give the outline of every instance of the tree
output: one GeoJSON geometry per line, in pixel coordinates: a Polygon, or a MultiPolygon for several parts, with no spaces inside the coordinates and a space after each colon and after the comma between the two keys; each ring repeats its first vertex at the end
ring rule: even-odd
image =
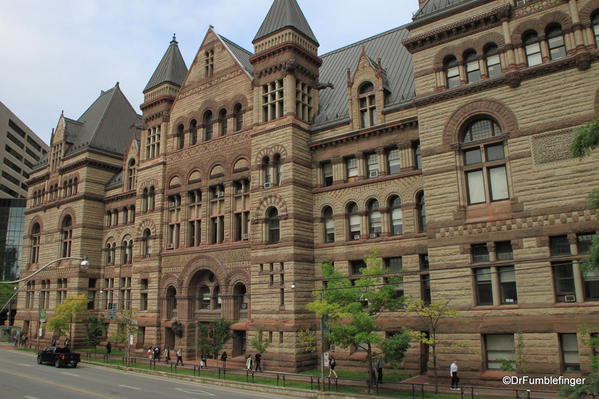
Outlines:
{"type": "Polygon", "coordinates": [[[199,333],[197,346],[201,353],[208,354],[213,354],[217,360],[218,358],[218,353],[220,353],[228,340],[232,338],[230,327],[233,323],[224,319],[220,319],[211,322],[208,324],[198,324],[198,329],[199,333]]]}
{"type": "Polygon", "coordinates": [[[317,336],[316,331],[308,329],[298,331],[299,348],[301,348],[304,353],[311,353],[316,352],[317,348],[317,336]]]}
{"type": "Polygon", "coordinates": [[[56,331],[62,336],[68,337],[71,348],[72,346],[72,327],[74,323],[76,323],[81,316],[87,313],[87,305],[89,301],[87,297],[83,294],[67,297],[63,303],[56,306],[55,315],[49,319],[47,327],[49,330],[56,331]]]}
{"type": "Polygon", "coordinates": [[[120,344],[127,344],[127,357],[130,358],[130,346],[131,342],[129,337],[136,334],[138,330],[137,319],[134,311],[130,310],[121,310],[118,315],[116,320],[117,326],[117,332],[111,337],[111,341],[120,344]]]}
{"type": "Polygon", "coordinates": [[[252,340],[250,344],[258,353],[262,354],[266,353],[267,350],[270,344],[268,340],[264,337],[264,333],[263,329],[259,329],[257,333],[252,340]]]}
{"type": "MultiPolygon", "coordinates": [[[[563,385],[560,389],[560,397],[568,399],[580,399],[590,397],[596,397],[599,393],[599,356],[591,355],[591,373],[585,377],[585,383],[583,384],[573,386],[569,385],[563,385]]],[[[593,334],[592,331],[596,331],[596,327],[595,329],[583,329],[580,333],[583,343],[594,349],[594,352],[599,351],[599,336],[593,334]]]]}
{"type": "Polygon", "coordinates": [[[383,266],[382,260],[376,251],[370,251],[364,259],[366,266],[359,270],[360,277],[353,280],[339,272],[329,263],[321,264],[323,279],[328,282],[323,289],[313,293],[316,299],[307,305],[308,309],[321,317],[326,315],[329,319],[329,330],[328,337],[330,341],[339,345],[344,348],[352,347],[364,350],[367,354],[366,360],[369,371],[369,392],[371,383],[374,379],[374,367],[373,363],[376,349],[382,352],[386,361],[395,366],[402,361],[411,339],[411,332],[406,330],[387,338],[383,337],[377,325],[377,320],[386,312],[398,311],[404,304],[404,297],[397,294],[397,283],[401,282],[402,276],[388,277],[386,283],[381,276],[389,272],[383,266]]]}
{"type": "Polygon", "coordinates": [[[87,344],[94,347],[94,353],[97,346],[101,341],[104,334],[104,319],[95,316],[91,316],[87,318],[85,325],[86,329],[86,334],[87,344]]]}
{"type": "Polygon", "coordinates": [[[437,354],[436,350],[439,342],[437,338],[437,333],[440,321],[445,317],[453,316],[457,314],[456,310],[449,309],[448,305],[448,301],[428,304],[421,300],[409,300],[407,306],[407,311],[416,313],[425,323],[428,328],[428,334],[424,333],[419,335],[419,341],[424,344],[428,345],[432,348],[433,366],[433,370],[435,385],[435,393],[438,392],[437,354]]]}

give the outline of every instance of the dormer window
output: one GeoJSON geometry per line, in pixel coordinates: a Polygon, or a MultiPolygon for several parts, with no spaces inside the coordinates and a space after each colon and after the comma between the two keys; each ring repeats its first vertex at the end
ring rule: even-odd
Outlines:
{"type": "Polygon", "coordinates": [[[214,50],[209,50],[205,52],[205,77],[209,77],[213,76],[214,70],[214,50]]]}
{"type": "Polygon", "coordinates": [[[127,168],[128,177],[127,186],[127,190],[131,190],[134,189],[135,185],[135,181],[136,167],[135,159],[131,159],[128,164],[128,170],[127,168]]]}
{"type": "Polygon", "coordinates": [[[376,112],[376,106],[374,88],[373,84],[369,82],[364,82],[360,87],[358,92],[359,94],[359,99],[360,121],[361,128],[371,127],[377,123],[376,112]]]}

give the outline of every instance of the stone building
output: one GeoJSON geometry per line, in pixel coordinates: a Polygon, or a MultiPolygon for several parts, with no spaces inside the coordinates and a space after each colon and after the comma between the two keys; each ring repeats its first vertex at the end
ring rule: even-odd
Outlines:
{"type": "MultiPolygon", "coordinates": [[[[504,364],[524,355],[530,373],[588,372],[590,350],[579,331],[599,309],[599,279],[581,274],[579,265],[599,224],[594,211],[585,207],[585,199],[596,183],[597,156],[572,160],[568,150],[573,128],[596,116],[599,97],[599,0],[423,0],[411,23],[319,56],[319,43],[295,0],[275,0],[253,41],[254,52],[247,51],[209,28],[188,71],[174,37],[144,91],[141,118],[135,113],[117,86],[103,93],[77,121],[60,116],[48,158],[31,177],[26,229],[26,274],[61,255],[88,256],[93,267],[85,272],[68,260],[36,276],[20,294],[18,320],[32,335],[38,325],[37,307],[51,309],[68,294],[88,293],[91,311],[105,315],[108,308],[134,309],[139,321],[138,346],[157,344],[184,348],[187,357],[195,356],[197,325],[221,318],[232,321],[233,338],[227,349],[235,357],[254,352],[248,343],[261,329],[271,343],[266,358],[267,367],[294,370],[311,367],[317,360],[298,347],[298,331],[319,325],[305,307],[320,286],[318,261],[327,260],[350,275],[357,275],[365,253],[378,248],[391,274],[404,274],[398,290],[407,296],[433,302],[447,301],[461,313],[441,325],[438,365],[444,369],[457,357],[464,378],[493,378],[504,364]],[[46,195],[37,200],[30,194],[45,190],[46,195]]],[[[426,325],[412,315],[401,313],[387,315],[380,332],[387,335],[407,326],[426,333],[426,325]]],[[[426,373],[432,368],[426,345],[412,345],[404,364],[407,371],[426,373]]],[[[359,363],[364,354],[352,349],[339,352],[340,367],[359,363]]]]}

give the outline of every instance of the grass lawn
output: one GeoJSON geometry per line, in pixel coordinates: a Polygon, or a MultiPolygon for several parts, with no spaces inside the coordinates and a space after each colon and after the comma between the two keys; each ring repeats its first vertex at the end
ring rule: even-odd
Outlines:
{"type": "MultiPolygon", "coordinates": [[[[336,369],[339,378],[344,379],[349,379],[362,381],[366,381],[368,378],[368,371],[356,371],[350,370],[336,369]]],[[[397,371],[388,371],[388,369],[384,369],[383,376],[385,382],[401,382],[410,377],[412,376],[408,374],[403,374],[397,371]]],[[[320,376],[320,369],[314,369],[300,372],[300,374],[305,375],[320,376]]],[[[325,372],[325,377],[327,377],[329,373],[328,368],[325,372]]]]}
{"type": "MultiPolygon", "coordinates": [[[[94,349],[93,347],[85,348],[77,348],[76,350],[77,352],[88,353],[96,353],[101,355],[106,354],[106,348],[103,346],[99,346],[94,349]]],[[[114,348],[113,348],[111,352],[112,355],[119,356],[123,356],[124,352],[122,349],[114,348]]]]}

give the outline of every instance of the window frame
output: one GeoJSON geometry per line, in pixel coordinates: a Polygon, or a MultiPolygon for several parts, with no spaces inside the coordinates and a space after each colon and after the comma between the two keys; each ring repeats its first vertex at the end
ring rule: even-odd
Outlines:
{"type": "Polygon", "coordinates": [[[543,62],[541,47],[541,42],[536,31],[532,30],[533,31],[528,31],[523,34],[522,40],[527,66],[530,67],[542,64],[543,62]]]}

